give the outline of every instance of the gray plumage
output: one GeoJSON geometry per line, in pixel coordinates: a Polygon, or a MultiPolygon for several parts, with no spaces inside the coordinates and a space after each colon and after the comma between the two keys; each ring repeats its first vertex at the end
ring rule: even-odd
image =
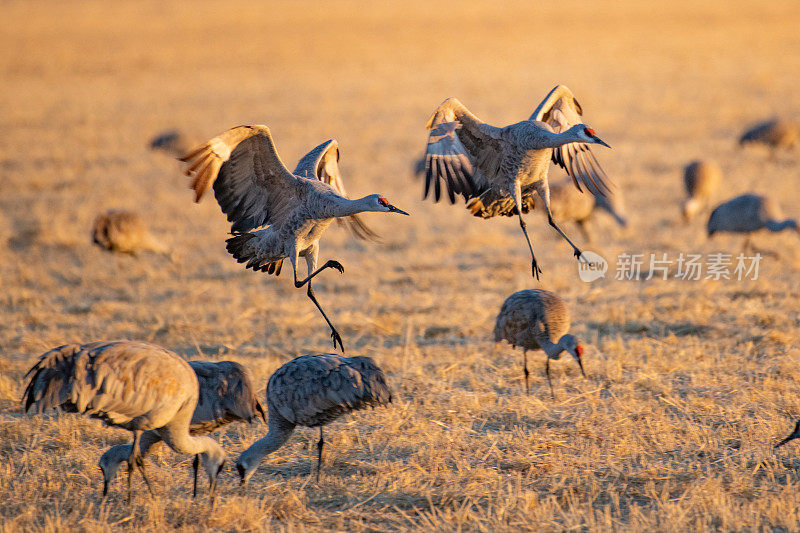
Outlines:
{"type": "MultiPolygon", "coordinates": [[[[190,435],[205,435],[232,422],[243,421],[250,423],[260,416],[266,424],[266,413],[257,398],[250,373],[245,367],[238,363],[230,361],[213,362],[199,361],[188,361],[189,366],[195,371],[199,386],[199,397],[189,427],[190,435]]],[[[106,495],[109,487],[121,465],[126,462],[131,453],[132,445],[124,444],[111,447],[100,457],[99,464],[104,480],[103,494],[106,495]]],[[[143,433],[140,442],[140,455],[144,458],[163,441],[157,431],[150,430],[143,433]]],[[[194,492],[196,495],[197,464],[195,460],[194,479],[194,492]]]]}
{"type": "Polygon", "coordinates": [[[555,223],[551,213],[548,174],[550,160],[564,168],[580,190],[578,180],[602,194],[607,192],[606,176],[587,144],[608,145],[581,121],[582,108],[567,87],[559,85],[552,90],[527,120],[501,128],[484,123],[455,98],[448,98],[437,108],[427,125],[430,131],[426,153],[426,173],[425,198],[433,190],[435,202],[440,199],[443,186],[451,203],[455,203],[455,195],[462,195],[468,201],[467,206],[476,216],[489,217],[508,213],[517,214],[532,257],[532,273],[537,279],[540,272],[522,215],[524,196],[537,192],[542,199],[549,223],[572,247],[576,257],[580,258],[580,251],[555,223]]]}
{"type": "Polygon", "coordinates": [[[757,124],[744,132],[740,138],[739,142],[743,145],[748,144],[760,144],[768,147],[773,150],[784,148],[796,148],[800,143],[800,126],[796,123],[781,119],[773,119],[757,124]]]}
{"type": "Polygon", "coordinates": [[[213,439],[203,436],[191,436],[189,426],[199,395],[198,381],[192,368],[180,357],[159,346],[142,342],[120,341],[87,343],[86,345],[70,344],[53,349],[42,355],[26,376],[31,376],[22,398],[25,413],[33,409],[38,413],[55,408],[103,420],[106,424],[129,430],[135,437],[128,458],[128,496],[130,500],[132,471],[138,467],[152,494],[152,490],[146,476],[139,445],[143,432],[154,430],[175,452],[199,455],[201,462],[209,477],[212,501],[217,477],[225,461],[225,452],[213,439]]]}
{"type": "Polygon", "coordinates": [[[527,394],[529,391],[529,372],[527,366],[527,350],[543,350],[547,356],[546,365],[546,374],[553,398],[554,394],[550,374],[550,359],[558,360],[562,352],[567,351],[577,360],[581,373],[585,376],[582,361],[583,348],[576,337],[568,333],[571,320],[569,308],[564,300],[553,292],[541,289],[534,289],[515,292],[505,300],[497,317],[494,332],[495,343],[506,339],[513,347],[522,347],[524,362],[523,367],[527,394]]]}
{"type": "Polygon", "coordinates": [[[349,226],[358,237],[367,238],[376,235],[355,216],[363,212],[395,212],[408,215],[391,204],[384,197],[374,194],[355,200],[347,199],[338,167],[338,143],[334,140],[326,141],[301,159],[294,173],[288,171],[277,154],[269,129],[264,125],[236,127],[221,134],[184,156],[181,160],[192,163],[185,173],[195,176],[191,186],[195,192],[195,201],[199,201],[208,187],[212,185],[217,202],[232,224],[233,237],[227,240],[227,249],[236,260],[255,270],[279,276],[284,258],[288,257],[292,264],[295,286],[299,288],[308,283],[308,296],[317,307],[331,329],[334,348],[338,344],[344,350],[340,336],[316,299],[311,285],[311,279],[326,268],[344,269],[338,261],[330,260],[317,270],[317,263],[320,237],[334,219],[346,218],[349,226]],[[297,277],[297,263],[300,257],[306,258],[308,276],[300,282],[297,277]],[[251,231],[265,225],[269,227],[256,231],[251,231]]]}
{"type": "Polygon", "coordinates": [[[123,253],[136,254],[142,251],[151,251],[164,254],[169,252],[168,247],[152,235],[143,219],[136,213],[124,210],[109,210],[98,215],[94,221],[92,231],[93,242],[99,246],[109,251],[123,253]]]}
{"type": "Polygon", "coordinates": [[[301,356],[283,365],[270,376],[267,387],[267,400],[269,416],[269,433],[243,452],[237,461],[237,468],[243,484],[247,482],[265,456],[280,448],[290,436],[296,426],[320,427],[317,472],[318,478],[324,441],[322,427],[344,414],[366,408],[386,405],[392,401],[392,395],[383,372],[370,357],[343,357],[333,354],[301,356]]]}
{"type": "Polygon", "coordinates": [[[750,241],[750,234],[765,228],[772,232],[779,232],[785,229],[792,229],[798,232],[798,224],[796,219],[785,219],[777,203],[773,200],[765,196],[753,194],[745,194],[732,199],[717,206],[710,215],[707,225],[707,232],[709,237],[719,232],[742,233],[747,235],[744,245],[745,250],[751,249],[755,250],[750,241]]]}
{"type": "Polygon", "coordinates": [[[722,172],[719,166],[713,161],[703,161],[700,160],[689,163],[684,169],[684,174],[683,178],[684,186],[687,197],[682,206],[682,212],[684,219],[688,221],[692,218],[699,212],[708,206],[712,196],[719,187],[722,176],[722,172]]]}

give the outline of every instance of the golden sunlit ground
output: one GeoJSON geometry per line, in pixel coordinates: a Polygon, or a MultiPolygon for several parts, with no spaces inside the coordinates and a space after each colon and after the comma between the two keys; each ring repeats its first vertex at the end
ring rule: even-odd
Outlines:
{"type": "MultiPolygon", "coordinates": [[[[774,441],[788,434],[800,412],[800,254],[797,234],[759,235],[757,245],[781,253],[763,260],[757,280],[616,281],[614,263],[619,253],[738,253],[742,238],[725,236],[706,242],[703,216],[687,226],[680,220],[681,168],[694,157],[715,158],[725,173],[717,202],[747,191],[769,193],[796,217],[800,153],[738,148],[735,141],[744,127],[772,115],[800,120],[800,3],[791,1],[482,3],[398,2],[5,2],[0,34],[0,321],[0,531],[96,529],[343,530],[800,530],[800,448],[796,442],[773,452],[774,441]],[[200,141],[247,122],[267,124],[287,165],[327,138],[338,138],[345,182],[352,197],[378,192],[414,216],[369,214],[364,218],[385,237],[382,244],[364,243],[333,227],[323,238],[320,259],[336,258],[346,266],[344,276],[329,270],[316,279],[317,295],[340,329],[350,354],[372,356],[387,372],[396,397],[393,407],[349,415],[329,427],[322,478],[314,482],[316,431],[303,429],[264,462],[243,492],[232,465],[240,452],[267,431],[263,424],[235,425],[215,435],[230,455],[212,513],[205,498],[191,501],[190,459],[167,450],[149,460],[156,501],[137,476],[133,506],[125,504],[123,475],[103,506],[97,459],[108,446],[129,441],[130,434],[75,415],[23,417],[19,408],[25,373],[39,354],[59,344],[123,338],[153,341],[190,359],[234,359],[251,368],[262,394],[270,372],[297,355],[330,351],[327,327],[286,269],[280,279],[245,270],[228,256],[223,245],[229,227],[214,200],[194,204],[178,162],[146,148],[152,135],[176,127],[200,141]],[[602,213],[594,221],[595,242],[587,247],[613,262],[605,280],[581,283],[571,251],[537,212],[527,215],[543,273],[541,284],[531,279],[528,248],[514,219],[478,220],[461,208],[422,200],[422,183],[411,171],[426,142],[425,122],[444,97],[457,96],[480,118],[499,126],[523,120],[556,83],[568,84],[583,105],[586,120],[614,150],[596,150],[602,165],[625,190],[630,226],[624,230],[602,213]],[[549,397],[541,353],[532,355],[532,394],[522,394],[521,353],[491,342],[494,318],[504,299],[514,291],[537,286],[557,291],[571,303],[574,332],[585,344],[586,381],[570,359],[554,364],[556,400],[549,397]],[[172,259],[160,255],[118,256],[91,246],[90,227],[96,213],[111,207],[137,210],[173,251],[172,259]]],[[[584,245],[575,225],[565,224],[568,234],[584,245]]]]}

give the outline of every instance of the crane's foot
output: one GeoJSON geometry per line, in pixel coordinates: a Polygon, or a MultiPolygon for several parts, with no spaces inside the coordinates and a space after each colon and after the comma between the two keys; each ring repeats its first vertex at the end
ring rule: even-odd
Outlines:
{"type": "Polygon", "coordinates": [[[335,260],[328,260],[326,263],[324,268],[333,268],[337,270],[341,273],[344,273],[344,269],[343,265],[339,262],[335,260]]]}
{"type": "Polygon", "coordinates": [[[336,329],[332,329],[331,337],[333,342],[334,349],[336,349],[337,343],[338,342],[339,347],[340,347],[343,354],[345,353],[345,348],[344,350],[342,339],[337,330],[336,329]]]}
{"type": "Polygon", "coordinates": [[[538,264],[535,259],[532,262],[532,275],[537,281],[539,280],[539,276],[542,272],[541,268],[539,268],[538,264]]]}
{"type": "Polygon", "coordinates": [[[576,257],[579,262],[584,261],[588,264],[589,262],[582,254],[581,250],[575,248],[573,253],[574,257],[576,257]]]}

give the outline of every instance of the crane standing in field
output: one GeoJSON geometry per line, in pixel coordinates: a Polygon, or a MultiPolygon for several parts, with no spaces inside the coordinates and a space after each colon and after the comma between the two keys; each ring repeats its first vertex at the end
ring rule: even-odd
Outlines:
{"type": "Polygon", "coordinates": [[[562,352],[567,351],[575,358],[584,377],[586,377],[582,362],[583,348],[575,336],[568,333],[571,321],[569,309],[565,301],[558,295],[550,291],[539,289],[517,291],[505,300],[497,317],[494,332],[495,342],[506,340],[514,347],[522,347],[524,359],[523,365],[526,391],[529,395],[529,372],[527,366],[527,350],[543,350],[547,356],[546,365],[546,374],[553,398],[555,398],[550,373],[550,361],[559,359],[562,352]]]}
{"type": "Polygon", "coordinates": [[[716,163],[711,161],[693,161],[684,168],[684,175],[683,180],[687,198],[683,204],[682,209],[682,213],[685,220],[688,221],[695,216],[698,212],[707,207],[711,197],[719,187],[722,175],[722,171],[716,163]]]}
{"type": "Polygon", "coordinates": [[[147,225],[139,215],[133,212],[124,210],[109,210],[98,215],[94,221],[92,231],[93,242],[102,248],[112,252],[126,253],[134,255],[141,251],[151,251],[162,254],[168,254],[169,250],[167,246],[153,236],[148,229],[147,225]]]}
{"type": "Polygon", "coordinates": [[[742,134],[739,141],[740,145],[753,144],[758,144],[763,145],[769,148],[773,157],[777,149],[784,149],[796,148],[800,143],[800,126],[796,123],[781,119],[774,119],[759,123],[749,129],[742,134]]]}
{"type": "Polygon", "coordinates": [[[709,238],[718,232],[743,233],[747,235],[744,245],[743,251],[751,250],[767,254],[775,254],[771,252],[757,249],[751,242],[751,234],[762,229],[766,229],[772,232],[780,232],[786,229],[792,229],[800,233],[796,219],[785,219],[777,203],[768,197],[754,194],[745,194],[732,199],[717,206],[711,214],[707,224],[707,231],[709,238]]]}
{"type": "Polygon", "coordinates": [[[551,159],[565,169],[579,189],[578,179],[603,194],[609,189],[603,180],[607,177],[587,145],[598,144],[609,146],[581,121],[582,108],[567,87],[560,85],[552,90],[527,120],[501,128],[484,123],[474,115],[456,98],[448,98],[436,110],[427,125],[430,132],[426,153],[426,173],[425,198],[433,187],[435,202],[440,199],[443,181],[450,202],[455,203],[456,194],[463,195],[472,214],[486,218],[503,214],[517,214],[532,257],[532,274],[538,279],[540,271],[522,214],[524,196],[536,192],[542,199],[549,223],[572,247],[576,257],[580,259],[581,252],[556,224],[551,213],[548,180],[549,163],[551,159]],[[504,201],[510,196],[513,204],[504,201]],[[505,206],[498,209],[497,202],[505,206]]]}
{"type": "MultiPolygon", "coordinates": [[[[213,362],[199,361],[188,361],[189,366],[195,371],[199,385],[199,398],[189,426],[189,432],[193,435],[207,434],[232,422],[243,421],[250,423],[259,415],[266,424],[266,413],[257,398],[250,373],[245,367],[238,363],[230,361],[213,362]]],[[[99,464],[104,480],[103,497],[107,495],[108,489],[119,468],[131,454],[131,445],[125,444],[111,447],[101,456],[99,464]]],[[[157,431],[151,430],[143,433],[140,442],[140,455],[143,459],[163,441],[157,431]]],[[[196,455],[193,464],[193,497],[196,496],[199,459],[196,455]]]]}
{"type": "Polygon", "coordinates": [[[329,140],[315,148],[300,160],[294,172],[289,172],[278,156],[269,130],[265,125],[235,127],[212,139],[181,159],[192,164],[185,173],[196,176],[191,186],[195,193],[195,201],[199,201],[208,187],[212,185],[218,203],[232,225],[233,236],[227,240],[227,250],[239,263],[246,262],[246,267],[276,275],[280,274],[283,260],[288,257],[292,264],[295,288],[308,284],[307,293],[331,329],[334,349],[338,343],[344,353],[341,337],[319,304],[312,289],[311,279],[327,268],[344,269],[338,261],[330,260],[317,269],[320,236],[334,219],[345,220],[355,235],[361,238],[371,238],[376,236],[358,217],[357,213],[378,212],[408,214],[390,204],[386,198],[376,194],[353,200],[347,198],[338,168],[339,150],[336,140],[329,140]],[[299,257],[305,257],[308,271],[305,279],[297,280],[297,264],[299,257]],[[256,231],[251,231],[265,225],[269,227],[256,231]]]}
{"type": "Polygon", "coordinates": [[[200,461],[209,476],[211,500],[213,500],[217,477],[225,462],[225,453],[218,443],[209,437],[190,435],[189,426],[199,395],[198,381],[191,367],[177,355],[161,347],[143,342],[113,341],[65,345],[46,352],[26,375],[32,375],[23,395],[24,412],[34,408],[40,413],[50,408],[60,408],[67,412],[75,412],[103,420],[107,424],[132,431],[134,438],[128,459],[128,499],[131,500],[131,479],[134,468],[139,469],[152,495],[152,489],[145,473],[140,444],[144,432],[154,430],[175,452],[200,455],[200,461]]]}
{"type": "Polygon", "coordinates": [[[317,481],[320,472],[324,440],[322,427],[344,414],[369,407],[388,405],[392,400],[392,393],[387,385],[383,371],[369,357],[353,357],[347,358],[332,354],[302,356],[288,362],[275,371],[269,379],[266,392],[269,416],[269,431],[267,435],[253,444],[241,454],[236,464],[243,485],[253,474],[264,457],[278,449],[287,441],[296,426],[320,427],[320,437],[318,444],[317,481]]]}

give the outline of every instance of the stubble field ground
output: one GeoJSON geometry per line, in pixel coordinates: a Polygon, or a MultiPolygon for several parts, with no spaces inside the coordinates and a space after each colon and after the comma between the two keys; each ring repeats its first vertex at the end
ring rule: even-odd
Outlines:
{"type": "MultiPolygon", "coordinates": [[[[780,251],[780,259],[764,258],[757,280],[614,280],[614,259],[621,253],[738,253],[741,239],[724,236],[707,243],[701,219],[685,226],[679,216],[681,166],[698,156],[716,159],[726,175],[717,201],[748,191],[772,194],[795,217],[800,154],[740,150],[734,141],[745,126],[774,114],[800,120],[798,4],[794,2],[561,2],[557,3],[163,2],[4,2],[0,36],[0,246],[0,531],[84,529],[359,530],[800,530],[800,452],[794,444],[774,452],[772,446],[799,418],[800,242],[792,233],[759,236],[759,246],[780,251]],[[337,258],[346,273],[327,272],[317,280],[318,296],[340,329],[350,354],[371,356],[386,370],[397,397],[391,408],[354,414],[330,426],[322,478],[313,481],[315,431],[302,430],[264,463],[243,491],[231,466],[239,452],[266,432],[264,424],[235,425],[215,435],[230,454],[215,508],[190,498],[190,459],[167,451],[155,456],[149,473],[160,497],[152,501],[139,479],[132,508],[124,502],[123,480],[114,485],[109,502],[100,506],[99,456],[110,445],[129,441],[129,433],[70,415],[26,418],[19,406],[25,373],[39,354],[59,344],[121,338],[153,341],[190,359],[236,360],[250,367],[262,392],[271,371],[298,354],[331,352],[326,327],[302,291],[294,290],[285,271],[279,279],[245,270],[225,253],[226,221],[213,200],[195,205],[178,163],[145,147],[152,134],[176,126],[202,141],[234,125],[267,123],[288,166],[325,138],[339,139],[345,183],[353,197],[378,192],[414,216],[366,215],[384,242],[362,243],[333,227],[323,239],[320,259],[337,258]],[[446,96],[458,96],[479,118],[501,125],[523,120],[556,83],[568,84],[584,106],[586,120],[614,149],[597,152],[607,172],[625,189],[630,226],[623,230],[602,214],[595,219],[593,249],[613,262],[606,280],[581,283],[571,251],[535,212],[528,216],[544,277],[532,281],[528,252],[514,219],[480,221],[461,208],[421,201],[422,183],[412,175],[412,163],[424,147],[428,115],[446,96]],[[556,400],[549,399],[542,354],[533,356],[533,393],[522,394],[521,354],[491,341],[494,318],[503,300],[514,291],[537,286],[557,291],[571,303],[574,332],[587,347],[585,381],[569,359],[555,365],[556,400]],[[136,209],[174,250],[173,256],[115,256],[90,245],[89,230],[95,214],[111,207],[136,209]]],[[[574,225],[565,230],[582,244],[574,225]]]]}

